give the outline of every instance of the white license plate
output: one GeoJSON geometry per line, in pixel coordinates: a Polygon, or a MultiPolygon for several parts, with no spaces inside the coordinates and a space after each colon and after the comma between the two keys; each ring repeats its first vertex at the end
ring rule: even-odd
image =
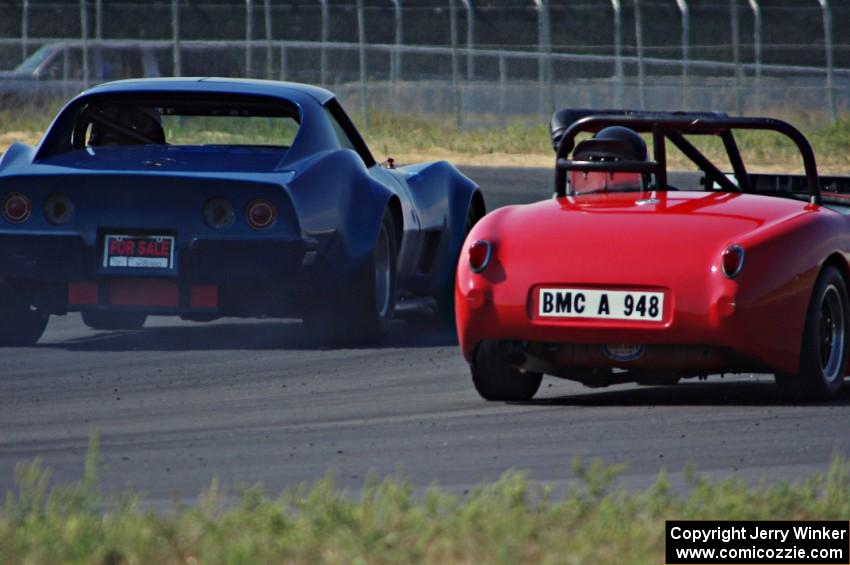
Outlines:
{"type": "Polygon", "coordinates": [[[538,316],[552,318],[582,318],[651,321],[662,321],[664,308],[664,293],[658,292],[607,290],[568,288],[540,288],[538,295],[538,316]]]}
{"type": "Polygon", "coordinates": [[[172,269],[174,264],[174,236],[145,236],[115,235],[111,234],[104,237],[103,267],[112,268],[125,268],[132,269],[139,268],[172,269]]]}

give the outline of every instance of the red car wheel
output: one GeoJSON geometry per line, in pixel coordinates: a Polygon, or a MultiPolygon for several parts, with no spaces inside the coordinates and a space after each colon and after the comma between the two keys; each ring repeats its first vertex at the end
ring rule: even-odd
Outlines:
{"type": "Polygon", "coordinates": [[[788,397],[794,400],[813,400],[834,398],[842,387],[847,370],[848,354],[848,320],[850,320],[850,309],[846,284],[838,269],[830,265],[821,272],[814,287],[807,314],[799,370],[796,375],[776,374],[776,382],[782,392],[788,397]]]}
{"type": "Polygon", "coordinates": [[[504,359],[504,351],[499,342],[491,341],[484,341],[477,347],[471,369],[473,383],[478,393],[486,400],[501,401],[529,401],[539,389],[543,374],[522,371],[507,364],[504,359]]]}

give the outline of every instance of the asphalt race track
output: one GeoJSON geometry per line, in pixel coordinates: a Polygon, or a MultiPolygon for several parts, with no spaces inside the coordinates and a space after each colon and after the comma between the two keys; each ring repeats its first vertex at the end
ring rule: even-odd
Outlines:
{"type": "MultiPolygon", "coordinates": [[[[174,497],[191,501],[216,477],[226,484],[261,482],[273,490],[322,477],[333,469],[340,485],[358,488],[371,470],[382,476],[400,470],[420,488],[435,482],[459,492],[512,468],[528,470],[531,478],[562,484],[571,476],[571,459],[577,455],[628,465],[621,483],[628,487],[647,486],[664,465],[675,481],[687,463],[716,478],[737,474],[751,481],[792,479],[825,470],[834,452],[850,453],[850,386],[838,401],[828,404],[790,406],[779,399],[768,376],[747,376],[661,387],[622,386],[596,390],[547,377],[536,400],[520,404],[485,403],[473,390],[465,364],[450,333],[418,329],[399,321],[387,343],[375,349],[328,350],[304,340],[299,322],[223,320],[207,325],[155,317],[139,332],[98,332],[85,328],[77,315],[53,319],[38,347],[0,350],[0,496],[13,487],[14,464],[41,456],[59,481],[80,478],[90,429],[101,433],[100,483],[110,490],[131,484],[145,492],[150,503],[168,505],[174,497]]],[[[551,195],[551,170],[469,169],[465,171],[482,185],[490,209],[508,202],[532,201],[551,195]]]]}

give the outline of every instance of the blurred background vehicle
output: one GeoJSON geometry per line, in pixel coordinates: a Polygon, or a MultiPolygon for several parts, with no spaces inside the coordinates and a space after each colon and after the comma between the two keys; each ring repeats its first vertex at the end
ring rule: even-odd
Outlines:
{"type": "MultiPolygon", "coordinates": [[[[60,97],[70,89],[81,89],[90,80],[84,80],[83,49],[81,45],[64,42],[57,42],[43,45],[13,70],[0,72],[0,99],[9,104],[25,103],[35,97],[60,97]]],[[[89,76],[95,83],[129,77],[161,77],[161,68],[153,48],[137,44],[123,46],[99,46],[92,50],[92,66],[89,76]]]]}

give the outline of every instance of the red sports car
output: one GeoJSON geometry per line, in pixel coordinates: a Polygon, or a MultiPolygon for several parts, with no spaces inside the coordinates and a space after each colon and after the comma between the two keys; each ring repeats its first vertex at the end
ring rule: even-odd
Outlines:
{"type": "Polygon", "coordinates": [[[476,391],[489,400],[528,400],[537,392],[543,374],[576,380],[593,387],[622,383],[671,384],[685,377],[702,377],[719,373],[770,372],[783,392],[796,399],[835,397],[847,375],[850,261],[850,196],[850,178],[818,176],[811,145],[797,129],[782,121],[766,118],[732,118],[716,113],[668,113],[562,110],[552,118],[552,136],[557,152],[554,199],[498,209],[477,223],[464,243],[456,280],[456,319],[461,349],[470,365],[476,391]],[[804,175],[755,174],[748,172],[734,136],[758,141],[760,135],[740,130],[767,130],[799,149],[804,175]],[[676,151],[695,165],[696,172],[674,188],[668,180],[667,151],[676,151]],[[732,173],[725,173],[714,163],[721,153],[732,173]],[[719,148],[712,161],[706,149],[712,140],[719,148]],[[651,138],[651,157],[643,137],[651,138]]]}

